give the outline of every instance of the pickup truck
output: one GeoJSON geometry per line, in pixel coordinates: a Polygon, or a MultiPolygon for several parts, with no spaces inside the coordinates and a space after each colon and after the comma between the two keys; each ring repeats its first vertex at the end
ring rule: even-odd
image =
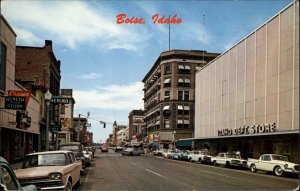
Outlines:
{"type": "Polygon", "coordinates": [[[249,158],[247,164],[251,171],[251,172],[255,172],[258,170],[266,171],[268,172],[272,172],[277,176],[281,176],[285,173],[299,173],[299,164],[294,164],[296,163],[289,162],[287,157],[282,155],[274,154],[263,154],[265,155],[261,155],[259,159],[253,159],[249,158]]]}
{"type": "Polygon", "coordinates": [[[221,165],[225,165],[223,166],[229,167],[233,166],[247,168],[247,160],[243,160],[239,154],[234,153],[230,153],[226,152],[228,153],[220,153],[216,156],[211,158],[211,160],[214,166],[221,165]]]}

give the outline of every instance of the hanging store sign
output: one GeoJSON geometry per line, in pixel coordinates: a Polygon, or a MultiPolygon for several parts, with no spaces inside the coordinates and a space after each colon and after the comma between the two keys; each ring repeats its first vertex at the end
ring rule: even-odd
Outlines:
{"type": "Polygon", "coordinates": [[[252,134],[266,133],[273,132],[277,132],[278,130],[275,122],[272,124],[261,124],[257,125],[249,126],[244,125],[244,126],[232,129],[226,129],[218,130],[218,136],[228,136],[235,135],[252,134]]]}
{"type": "Polygon", "coordinates": [[[71,99],[65,97],[59,96],[52,96],[51,101],[53,104],[69,104],[69,100],[71,99]]]}
{"type": "Polygon", "coordinates": [[[4,96],[5,98],[5,107],[3,108],[7,109],[24,110],[26,110],[26,97],[14,96],[4,96]]]}

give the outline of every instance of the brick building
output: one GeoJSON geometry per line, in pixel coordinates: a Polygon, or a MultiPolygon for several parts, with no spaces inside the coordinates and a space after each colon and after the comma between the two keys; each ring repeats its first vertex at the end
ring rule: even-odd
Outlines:
{"type": "MultiPolygon", "coordinates": [[[[56,59],[55,55],[52,48],[52,41],[48,40],[45,40],[45,45],[42,47],[18,46],[16,48],[16,59],[15,78],[17,82],[23,86],[35,96],[41,104],[40,106],[39,119],[40,131],[41,145],[41,149],[44,150],[45,148],[45,144],[46,130],[46,113],[45,100],[44,96],[46,91],[49,90],[53,96],[58,96],[60,93],[60,79],[61,81],[60,61],[56,59]]],[[[51,107],[50,111],[52,111],[50,115],[51,127],[55,125],[59,125],[59,105],[55,104],[51,104],[50,108],[51,107]]],[[[54,144],[54,134],[52,133],[51,143],[54,144]]]]}
{"type": "Polygon", "coordinates": [[[129,141],[138,142],[143,141],[143,140],[146,136],[146,131],[144,123],[144,110],[132,110],[129,114],[128,119],[129,117],[129,134],[128,139],[129,141]]]}
{"type": "Polygon", "coordinates": [[[144,118],[147,131],[149,144],[157,148],[159,147],[170,148],[175,140],[182,138],[189,138],[193,137],[194,129],[194,110],[195,88],[195,75],[196,71],[218,56],[220,54],[213,53],[209,53],[205,51],[191,50],[172,50],[170,51],[162,52],[150,70],[146,75],[142,81],[144,82],[144,111],[145,118],[144,118]]]}

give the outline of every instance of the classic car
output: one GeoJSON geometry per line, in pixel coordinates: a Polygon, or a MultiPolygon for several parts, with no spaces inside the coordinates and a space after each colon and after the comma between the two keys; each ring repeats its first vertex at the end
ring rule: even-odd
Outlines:
{"type": "Polygon", "coordinates": [[[209,150],[197,150],[190,152],[188,155],[188,160],[191,162],[208,163],[212,163],[211,159],[212,157],[208,151],[209,150]]]}
{"type": "Polygon", "coordinates": [[[87,165],[87,160],[83,153],[84,147],[80,142],[67,142],[69,143],[61,144],[59,146],[59,150],[67,150],[71,151],[75,153],[75,156],[76,160],[80,160],[82,161],[82,165],[81,174],[85,174],[85,168],[87,165]]]}
{"type": "Polygon", "coordinates": [[[299,173],[299,164],[294,164],[296,163],[289,162],[287,156],[280,155],[276,154],[263,154],[265,155],[261,155],[259,159],[253,159],[249,158],[248,161],[248,166],[252,172],[256,172],[258,170],[273,172],[276,176],[280,176],[284,174],[282,173],[299,173]]]}
{"type": "Polygon", "coordinates": [[[17,178],[16,177],[14,172],[7,161],[4,158],[0,157],[0,190],[9,191],[7,190],[22,191],[35,191],[37,190],[36,186],[32,185],[24,186],[26,187],[21,187],[21,186],[17,178]]]}
{"type": "Polygon", "coordinates": [[[227,167],[233,167],[231,166],[247,168],[247,160],[242,159],[240,155],[235,153],[231,153],[227,152],[228,153],[220,153],[216,156],[211,158],[211,160],[214,166],[221,165],[223,165],[227,167]]]}
{"type": "Polygon", "coordinates": [[[90,151],[84,150],[83,149],[83,153],[86,160],[85,159],[86,165],[87,166],[91,166],[92,159],[93,157],[92,158],[92,153],[88,152],[90,151]]]}
{"type": "Polygon", "coordinates": [[[80,160],[76,160],[73,151],[57,151],[39,152],[28,154],[23,161],[22,168],[15,170],[16,176],[22,186],[33,184],[40,190],[71,190],[75,186],[81,185],[80,172],[82,166],[82,162],[80,160]]]}
{"type": "Polygon", "coordinates": [[[173,150],[166,150],[163,154],[163,158],[169,158],[167,159],[171,158],[172,153],[176,152],[173,150]]]}
{"type": "Polygon", "coordinates": [[[123,155],[135,156],[139,155],[144,154],[144,150],[140,148],[133,147],[130,147],[126,148],[126,149],[122,151],[122,155],[125,156],[123,155]]]}

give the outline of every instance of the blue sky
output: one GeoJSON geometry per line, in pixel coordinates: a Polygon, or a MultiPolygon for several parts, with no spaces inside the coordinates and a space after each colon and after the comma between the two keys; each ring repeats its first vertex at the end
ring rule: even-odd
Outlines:
{"type": "Polygon", "coordinates": [[[204,50],[211,52],[222,53],[253,31],[293,1],[287,0],[219,1],[178,1],[167,0],[163,1],[154,0],[132,1],[123,0],[99,1],[73,1],[69,0],[49,1],[30,0],[28,1],[1,1],[1,12],[17,34],[17,45],[34,46],[43,47],[45,39],[52,40],[55,54],[57,59],[61,60],[61,88],[72,88],[76,103],[74,115],[90,113],[91,118],[108,122],[107,126],[104,130],[98,121],[90,119],[89,122],[93,125],[90,129],[94,134],[94,141],[99,143],[99,140],[105,141],[112,132],[112,123],[116,120],[119,125],[128,125],[128,113],[134,109],[143,109],[143,85],[142,80],[154,63],[161,52],[168,50],[168,25],[154,24],[151,18],[154,14],[176,16],[184,21],[180,24],[171,25],[171,49],[204,50]],[[116,16],[123,13],[130,17],[144,18],[146,24],[116,24],[116,16]]]}

